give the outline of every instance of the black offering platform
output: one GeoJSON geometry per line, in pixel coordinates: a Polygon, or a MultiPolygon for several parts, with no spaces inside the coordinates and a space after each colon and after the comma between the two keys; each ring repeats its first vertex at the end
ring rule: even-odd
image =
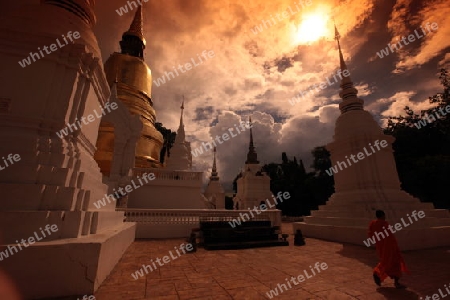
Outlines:
{"type": "Polygon", "coordinates": [[[241,225],[234,228],[227,222],[223,221],[205,221],[200,223],[200,229],[202,233],[202,241],[203,245],[206,250],[221,250],[238,249],[262,247],[283,246],[288,246],[289,242],[279,238],[280,232],[279,226],[273,227],[270,221],[250,221],[242,223],[241,225]]]}

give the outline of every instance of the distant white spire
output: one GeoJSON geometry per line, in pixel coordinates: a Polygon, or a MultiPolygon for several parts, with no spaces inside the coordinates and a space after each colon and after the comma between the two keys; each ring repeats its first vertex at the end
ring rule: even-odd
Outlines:
{"type": "Polygon", "coordinates": [[[185,140],[185,134],[183,118],[184,108],[184,95],[182,103],[180,108],[181,110],[180,122],[179,126],[173,147],[170,151],[171,154],[167,162],[167,170],[191,170],[192,165],[190,157],[191,157],[190,148],[189,144],[185,140]]]}
{"type": "MultiPolygon", "coordinates": [[[[353,82],[351,80],[350,76],[342,75],[340,96],[343,101],[339,105],[341,113],[344,113],[351,110],[363,110],[363,100],[357,97],[358,91],[354,86],[353,82]]],[[[340,42],[340,35],[335,24],[335,38],[338,44],[340,62],[341,74],[345,71],[349,72],[348,68],[343,57],[340,42]]]]}

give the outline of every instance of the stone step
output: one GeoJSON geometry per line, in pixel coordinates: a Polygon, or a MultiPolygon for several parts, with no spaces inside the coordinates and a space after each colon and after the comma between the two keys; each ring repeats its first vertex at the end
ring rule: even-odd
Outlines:
{"type": "Polygon", "coordinates": [[[357,206],[370,204],[371,205],[380,205],[386,203],[390,205],[416,206],[426,208],[433,208],[433,204],[432,203],[428,203],[417,201],[407,200],[409,199],[403,200],[388,200],[382,199],[378,201],[357,200],[347,201],[339,200],[333,199],[335,200],[328,200],[326,204],[327,205],[346,205],[357,206]]]}
{"type": "MultiPolygon", "coordinates": [[[[346,210],[330,210],[332,209],[322,210],[324,209],[319,210],[311,211],[311,216],[318,217],[351,217],[356,216],[368,218],[375,218],[374,211],[369,211],[361,209],[352,209],[350,208],[346,210]]],[[[434,209],[430,210],[423,210],[426,217],[443,218],[450,218],[450,214],[447,210],[443,209],[434,209]]],[[[408,213],[410,216],[414,209],[400,210],[395,209],[395,216],[402,216],[407,217],[408,213]]],[[[387,215],[387,219],[390,219],[390,215],[392,217],[393,214],[391,210],[384,210],[387,215]]],[[[416,210],[417,213],[421,210],[416,210]]]]}
{"type": "Polygon", "coordinates": [[[276,240],[272,240],[270,241],[257,241],[245,242],[223,243],[217,243],[205,244],[204,247],[207,250],[223,250],[240,249],[255,248],[264,247],[285,246],[289,246],[289,242],[288,241],[276,240]]]}
{"type": "MultiPolygon", "coordinates": [[[[230,222],[228,221],[201,221],[200,224],[201,229],[208,229],[212,228],[216,230],[219,229],[224,229],[228,230],[230,227],[230,222]]],[[[241,225],[238,225],[237,228],[259,228],[263,227],[263,228],[272,226],[271,225],[271,221],[248,221],[244,222],[241,222],[241,225]]]]}
{"type": "MultiPolygon", "coordinates": [[[[348,226],[367,227],[372,219],[368,218],[344,217],[318,217],[313,216],[309,217],[305,217],[303,221],[307,224],[325,225],[344,226],[348,226]]],[[[394,226],[394,224],[398,223],[402,224],[402,227],[413,227],[422,228],[429,227],[450,226],[450,218],[440,218],[426,217],[422,219],[418,218],[418,222],[411,218],[412,222],[411,223],[405,214],[403,221],[407,226],[403,225],[401,218],[397,221],[393,220],[388,221],[390,225],[394,226]]]]}
{"type": "Polygon", "coordinates": [[[400,202],[394,201],[386,203],[387,202],[373,203],[364,202],[360,202],[348,203],[338,203],[328,202],[324,205],[319,205],[319,210],[343,210],[341,211],[348,210],[353,211],[359,208],[363,210],[365,209],[369,211],[376,209],[388,210],[389,208],[397,210],[407,210],[411,211],[416,210],[430,210],[434,209],[433,204],[429,203],[413,203],[405,201],[406,202],[400,202]]]}

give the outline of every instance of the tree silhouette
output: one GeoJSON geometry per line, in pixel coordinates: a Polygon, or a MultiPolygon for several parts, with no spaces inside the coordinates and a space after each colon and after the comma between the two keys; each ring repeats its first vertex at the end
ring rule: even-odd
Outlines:
{"type": "Polygon", "coordinates": [[[155,128],[162,134],[164,139],[163,146],[160,153],[160,162],[164,164],[166,153],[167,152],[168,152],[170,157],[170,149],[172,148],[174,141],[175,143],[176,132],[172,132],[171,130],[164,127],[162,123],[155,123],[155,128]]]}
{"type": "Polygon", "coordinates": [[[450,111],[450,78],[447,69],[441,69],[439,78],[444,88],[443,92],[429,97],[429,102],[434,105],[429,109],[416,113],[408,107],[405,107],[405,116],[390,117],[385,133],[394,136],[396,140],[393,145],[398,172],[403,189],[425,202],[433,202],[436,208],[450,208],[450,201],[448,195],[448,171],[450,167],[450,119],[448,115],[450,111]]]}

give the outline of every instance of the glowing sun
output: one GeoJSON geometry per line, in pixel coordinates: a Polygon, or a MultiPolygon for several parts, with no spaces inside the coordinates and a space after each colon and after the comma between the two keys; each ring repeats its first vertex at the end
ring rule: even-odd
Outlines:
{"type": "Polygon", "coordinates": [[[296,32],[296,42],[302,44],[314,42],[327,35],[328,31],[327,25],[328,19],[325,14],[315,13],[316,14],[311,14],[304,17],[296,32]]]}

